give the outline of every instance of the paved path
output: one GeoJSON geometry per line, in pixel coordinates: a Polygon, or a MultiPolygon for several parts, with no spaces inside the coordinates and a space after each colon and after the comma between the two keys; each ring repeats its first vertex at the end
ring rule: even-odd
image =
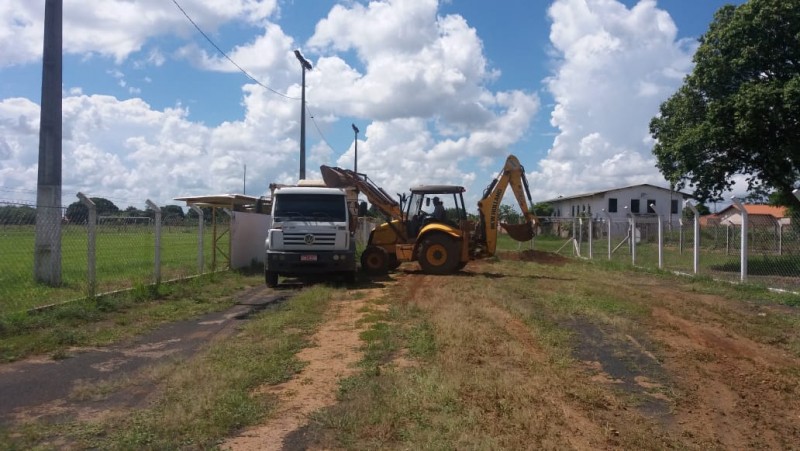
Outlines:
{"type": "MultiPolygon", "coordinates": [[[[131,373],[146,366],[165,361],[190,357],[214,339],[226,336],[236,331],[241,321],[247,319],[252,313],[289,297],[292,292],[279,292],[263,287],[257,287],[242,293],[237,300],[237,304],[226,311],[207,314],[199,318],[172,323],[135,339],[131,342],[103,348],[80,349],[74,356],[61,360],[36,358],[0,365],[0,426],[12,423],[16,418],[28,416],[39,407],[58,401],[66,402],[76,383],[93,384],[131,373]]],[[[127,396],[116,401],[126,406],[137,405],[139,397],[127,396]]]]}

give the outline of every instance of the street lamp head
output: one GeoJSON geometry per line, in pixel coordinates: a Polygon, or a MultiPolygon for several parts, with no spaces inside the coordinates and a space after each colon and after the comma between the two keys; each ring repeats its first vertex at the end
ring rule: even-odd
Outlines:
{"type": "Polygon", "coordinates": [[[312,66],[310,62],[304,58],[302,54],[299,49],[294,49],[294,53],[296,57],[300,62],[302,66],[305,70],[311,70],[312,66]]]}
{"type": "Polygon", "coordinates": [[[359,129],[354,125],[356,124],[351,124],[352,128],[357,135],[359,133],[359,129]]]}

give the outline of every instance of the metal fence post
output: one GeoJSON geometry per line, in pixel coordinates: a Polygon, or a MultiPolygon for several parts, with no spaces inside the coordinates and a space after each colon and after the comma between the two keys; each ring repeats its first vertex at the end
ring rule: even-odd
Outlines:
{"type": "Polygon", "coordinates": [[[93,201],[82,193],[78,191],[77,196],[81,202],[87,207],[88,211],[87,234],[87,295],[91,298],[95,297],[96,293],[96,227],[97,219],[96,206],[93,201]]]}
{"type": "MultiPolygon", "coordinates": [[[[659,269],[663,269],[663,228],[662,219],[661,215],[657,215],[658,237],[658,265],[659,269]]],[[[655,212],[655,204],[651,204],[650,206],[655,212]]]]}
{"type": "Polygon", "coordinates": [[[628,213],[630,228],[631,257],[632,265],[635,266],[636,262],[636,223],[634,215],[632,213],[628,213]]]}
{"type": "Polygon", "coordinates": [[[588,257],[590,260],[593,259],[593,218],[589,217],[591,218],[588,218],[588,257]]]}
{"type": "Polygon", "coordinates": [[[608,252],[608,260],[611,260],[612,256],[612,219],[609,213],[605,209],[601,209],[606,218],[607,222],[608,252]]]}
{"type": "Polygon", "coordinates": [[[203,274],[204,264],[204,214],[201,208],[197,207],[195,204],[189,207],[198,214],[199,225],[198,238],[198,254],[197,258],[198,266],[198,274],[203,274]]]}
{"type": "Polygon", "coordinates": [[[748,247],[748,214],[741,201],[734,196],[732,196],[733,203],[739,208],[742,219],[741,230],[740,277],[741,282],[745,282],[747,278],[748,247]]]}
{"type": "Polygon", "coordinates": [[[700,216],[696,206],[692,204],[689,200],[686,200],[685,204],[693,213],[693,231],[694,235],[693,256],[693,271],[696,275],[699,271],[700,238],[699,216],[700,216]]]}
{"type": "Polygon", "coordinates": [[[154,273],[154,283],[158,285],[161,280],[160,255],[161,233],[161,215],[162,215],[160,207],[150,200],[146,200],[146,206],[155,212],[155,257],[154,262],[155,266],[154,273]]]}

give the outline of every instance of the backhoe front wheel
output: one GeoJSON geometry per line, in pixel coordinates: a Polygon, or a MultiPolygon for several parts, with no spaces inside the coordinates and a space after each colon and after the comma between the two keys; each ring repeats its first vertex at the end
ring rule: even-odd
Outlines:
{"type": "Polygon", "coordinates": [[[361,267],[364,272],[371,275],[383,275],[388,272],[389,258],[387,251],[381,247],[375,246],[368,246],[363,252],[361,256],[361,267]]]}
{"type": "Polygon", "coordinates": [[[267,286],[267,287],[274,288],[278,285],[278,273],[272,271],[266,270],[265,271],[265,282],[267,286]]]}
{"type": "Polygon", "coordinates": [[[425,238],[420,248],[418,259],[423,272],[431,274],[450,274],[456,272],[458,268],[460,257],[459,247],[455,241],[448,237],[443,235],[434,235],[425,238]]]}

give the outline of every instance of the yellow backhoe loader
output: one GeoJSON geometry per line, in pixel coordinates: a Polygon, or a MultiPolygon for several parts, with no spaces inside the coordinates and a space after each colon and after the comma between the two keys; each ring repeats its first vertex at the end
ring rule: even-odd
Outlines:
{"type": "Polygon", "coordinates": [[[451,185],[424,185],[412,187],[408,198],[402,197],[399,203],[363,174],[337,167],[321,166],[322,176],[327,186],[341,188],[357,188],[386,218],[386,222],[379,225],[371,232],[368,243],[361,256],[361,268],[369,274],[383,274],[398,267],[402,262],[417,261],[426,274],[449,274],[460,270],[471,260],[493,256],[496,250],[498,231],[498,224],[506,230],[510,237],[518,241],[527,241],[533,238],[535,224],[539,221],[528,207],[532,202],[524,169],[515,156],[511,155],[507,159],[501,172],[486,188],[478,205],[478,222],[469,220],[463,199],[464,187],[451,185]],[[525,219],[523,224],[499,224],[499,209],[504,193],[510,184],[525,219]],[[443,207],[429,211],[432,203],[441,203],[443,207]]]}

